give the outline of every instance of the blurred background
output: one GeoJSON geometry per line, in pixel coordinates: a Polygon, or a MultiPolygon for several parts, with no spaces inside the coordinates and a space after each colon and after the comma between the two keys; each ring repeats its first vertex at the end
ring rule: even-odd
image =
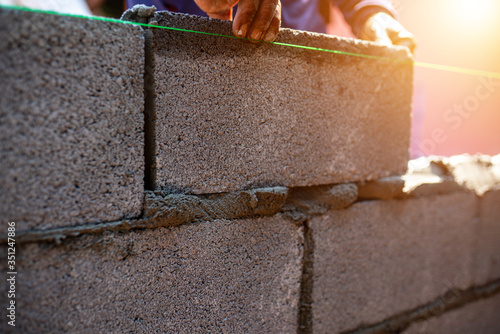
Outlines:
{"type": "MultiPolygon", "coordinates": [[[[465,153],[474,154],[479,153],[495,155],[500,153],[500,78],[490,78],[428,69],[415,66],[414,103],[411,152],[413,158],[426,155],[443,155],[447,156],[465,153]]],[[[400,22],[415,35],[417,40],[416,61],[483,70],[500,73],[500,0],[393,0],[399,15],[400,22]]],[[[336,24],[329,26],[329,33],[345,36],[351,36],[349,29],[342,20],[341,14],[334,10],[336,24]]]]}
{"type": "Polygon", "coordinates": [[[49,11],[54,11],[62,13],[81,15],[95,15],[119,18],[123,12],[125,8],[124,0],[0,0],[0,5],[15,6],[19,6],[49,11]]]}

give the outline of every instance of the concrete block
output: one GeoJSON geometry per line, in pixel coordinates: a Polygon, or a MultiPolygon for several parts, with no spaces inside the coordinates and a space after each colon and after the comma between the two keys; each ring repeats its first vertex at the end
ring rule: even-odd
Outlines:
{"type": "Polygon", "coordinates": [[[496,334],[500,333],[500,319],[499,315],[500,305],[500,295],[487,299],[481,300],[445,314],[439,317],[430,319],[428,321],[415,323],[402,333],[407,334],[439,334],[443,333],[452,334],[469,334],[473,333],[488,334],[496,334]]]}
{"type": "Polygon", "coordinates": [[[479,213],[480,217],[479,234],[477,243],[476,260],[477,267],[476,270],[476,284],[482,284],[500,278],[500,188],[484,194],[480,201],[480,209],[479,213]]]}
{"type": "MultiPolygon", "coordinates": [[[[29,244],[22,246],[19,252],[17,289],[18,317],[17,333],[194,333],[295,333],[297,326],[303,247],[302,229],[279,216],[233,221],[223,220],[127,233],[112,233],[95,236],[89,235],[65,242],[59,247],[46,244],[29,244]]],[[[3,292],[7,283],[3,278],[0,284],[3,292]]],[[[0,326],[7,327],[5,320],[0,326]]]]}
{"type": "MultiPolygon", "coordinates": [[[[282,29],[276,41],[388,58],[384,61],[262,43],[252,43],[238,39],[153,28],[156,100],[156,164],[157,188],[176,188],[198,193],[224,192],[252,187],[277,185],[293,187],[343,183],[403,174],[407,168],[410,126],[410,112],[412,85],[412,67],[407,50],[402,48],[388,48],[357,40],[340,38],[318,34],[282,29]]],[[[160,25],[232,36],[231,23],[174,13],[158,12],[151,23],[160,25]]]]}
{"type": "Polygon", "coordinates": [[[359,202],[345,210],[335,211],[313,218],[311,224],[314,241],[313,296],[313,329],[315,333],[333,333],[357,329],[360,325],[378,323],[393,315],[432,301],[448,290],[454,288],[466,288],[472,285],[473,279],[472,270],[477,224],[477,199],[473,193],[456,193],[448,195],[401,200],[359,202]]]}
{"type": "Polygon", "coordinates": [[[0,8],[0,110],[0,158],[2,165],[0,172],[0,206],[1,226],[6,226],[6,221],[16,221],[18,230],[40,229],[105,221],[111,221],[139,215],[142,209],[144,168],[143,126],[143,104],[144,42],[142,29],[129,25],[4,9],[0,8]]]}

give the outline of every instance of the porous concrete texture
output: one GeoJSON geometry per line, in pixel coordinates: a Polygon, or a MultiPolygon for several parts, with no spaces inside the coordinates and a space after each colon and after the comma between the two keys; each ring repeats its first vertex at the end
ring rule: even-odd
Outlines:
{"type": "Polygon", "coordinates": [[[129,25],[5,9],[0,8],[0,116],[0,204],[1,227],[4,232],[7,221],[16,221],[18,231],[115,220],[139,215],[142,209],[144,168],[143,137],[144,42],[142,28],[129,25]]]}
{"type": "Polygon", "coordinates": [[[310,222],[314,240],[313,299],[313,329],[315,333],[332,333],[356,329],[362,324],[378,323],[393,315],[432,301],[441,294],[452,288],[467,288],[473,284],[473,265],[477,225],[476,215],[478,205],[475,193],[460,193],[401,200],[359,202],[344,210],[330,212],[325,215],[313,218],[310,222]]]}
{"type": "Polygon", "coordinates": [[[480,217],[479,232],[477,244],[476,257],[477,268],[476,269],[476,284],[482,284],[495,279],[500,279],[500,188],[490,191],[484,194],[481,200],[479,213],[480,217]]]}
{"type": "Polygon", "coordinates": [[[406,334],[440,334],[444,333],[449,334],[496,334],[500,333],[500,319],[499,315],[500,307],[500,294],[490,298],[478,301],[474,303],[466,305],[459,309],[446,313],[439,317],[430,319],[427,321],[415,323],[402,333],[406,334]]]}
{"type": "MultiPolygon", "coordinates": [[[[412,64],[407,50],[399,47],[388,48],[362,41],[283,29],[276,42],[288,43],[382,57],[378,60],[263,43],[253,43],[233,38],[152,28],[155,72],[156,114],[156,189],[173,188],[199,193],[212,193],[264,186],[307,186],[377,179],[386,176],[403,174],[407,168],[410,126],[410,114],[412,83],[412,64]]],[[[158,11],[150,23],[166,26],[232,36],[231,22],[158,11]]]]}
{"type": "MultiPolygon", "coordinates": [[[[16,331],[24,333],[220,333],[296,333],[303,248],[302,229],[278,215],[273,217],[231,221],[225,220],[126,233],[111,233],[98,236],[85,236],[65,242],[59,247],[46,244],[26,244],[19,250],[17,291],[18,313],[16,331]]],[[[1,280],[2,292],[7,280],[1,280]]],[[[2,321],[3,330],[7,328],[6,321],[2,321]]]]}

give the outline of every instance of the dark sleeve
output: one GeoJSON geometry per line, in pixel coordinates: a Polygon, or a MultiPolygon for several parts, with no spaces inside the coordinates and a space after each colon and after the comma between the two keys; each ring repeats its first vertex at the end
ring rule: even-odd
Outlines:
{"type": "Polygon", "coordinates": [[[378,12],[384,12],[396,18],[397,14],[392,4],[389,0],[329,0],[341,10],[347,22],[351,26],[353,33],[358,37],[364,24],[370,16],[378,12]]]}
{"type": "Polygon", "coordinates": [[[127,8],[132,8],[134,5],[141,4],[148,6],[155,6],[157,11],[166,10],[172,10],[166,6],[162,0],[126,0],[127,8]]]}
{"type": "Polygon", "coordinates": [[[143,4],[149,6],[155,6],[157,11],[163,11],[165,10],[190,14],[202,16],[207,16],[207,14],[201,10],[193,0],[132,0],[126,0],[127,7],[130,8],[137,4],[143,4]]]}

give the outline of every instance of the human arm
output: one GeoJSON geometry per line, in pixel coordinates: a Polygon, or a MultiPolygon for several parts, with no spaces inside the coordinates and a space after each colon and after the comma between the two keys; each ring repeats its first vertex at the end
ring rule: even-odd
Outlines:
{"type": "Polygon", "coordinates": [[[347,22],[351,25],[353,33],[361,39],[372,41],[386,45],[401,45],[409,48],[413,52],[416,46],[415,37],[396,20],[396,12],[389,0],[331,0],[342,12],[347,22]]]}
{"type": "Polygon", "coordinates": [[[397,20],[385,13],[381,12],[369,17],[362,28],[360,36],[361,39],[373,41],[385,45],[395,45],[406,46],[413,53],[416,46],[416,42],[414,36],[400,24],[397,20]]]}

